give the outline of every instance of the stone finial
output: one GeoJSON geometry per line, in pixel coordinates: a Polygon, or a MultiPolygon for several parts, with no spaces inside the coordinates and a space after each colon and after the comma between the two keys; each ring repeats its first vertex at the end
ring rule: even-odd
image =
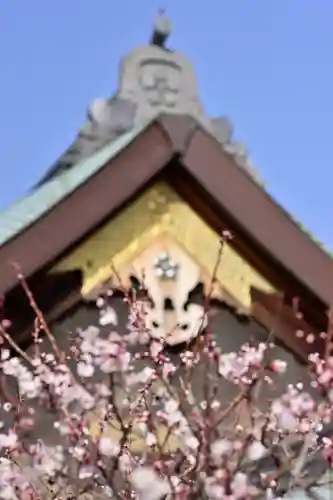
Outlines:
{"type": "Polygon", "coordinates": [[[170,19],[164,16],[164,10],[160,10],[155,20],[152,35],[151,34],[150,44],[163,48],[168,37],[170,37],[172,24],[170,19]]]}

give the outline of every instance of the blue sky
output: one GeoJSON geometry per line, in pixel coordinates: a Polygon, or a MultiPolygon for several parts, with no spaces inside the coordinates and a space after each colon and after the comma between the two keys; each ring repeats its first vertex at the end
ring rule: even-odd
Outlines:
{"type": "Polygon", "coordinates": [[[332,203],[333,181],[333,55],[333,0],[168,0],[120,0],[0,0],[0,31],[1,161],[0,210],[23,195],[67,147],[84,121],[87,107],[94,98],[111,96],[116,87],[119,58],[149,38],[153,19],[158,9],[163,6],[174,22],[173,33],[168,45],[185,53],[195,65],[202,100],[209,115],[228,115],[234,122],[237,138],[247,145],[253,161],[271,194],[333,250],[333,214],[332,203]]]}

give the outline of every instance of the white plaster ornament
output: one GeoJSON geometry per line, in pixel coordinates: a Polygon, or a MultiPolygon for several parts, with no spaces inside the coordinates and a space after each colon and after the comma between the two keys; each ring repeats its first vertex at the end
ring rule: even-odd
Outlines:
{"type": "Polygon", "coordinates": [[[189,294],[200,281],[200,267],[180,250],[176,249],[180,259],[173,259],[169,253],[162,253],[157,256],[152,267],[146,269],[145,280],[145,286],[153,302],[153,307],[147,306],[146,325],[152,337],[158,339],[162,338],[168,345],[173,346],[192,341],[207,327],[208,320],[203,306],[195,303],[187,304],[189,294]],[[181,259],[182,265],[178,264],[181,259]]]}
{"type": "Polygon", "coordinates": [[[155,270],[156,276],[162,279],[169,280],[176,280],[177,276],[179,265],[172,260],[167,252],[163,252],[155,260],[154,266],[155,270]]]}

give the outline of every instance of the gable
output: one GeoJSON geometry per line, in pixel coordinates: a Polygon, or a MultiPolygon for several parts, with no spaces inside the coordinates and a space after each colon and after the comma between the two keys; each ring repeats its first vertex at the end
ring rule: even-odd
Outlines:
{"type": "MultiPolygon", "coordinates": [[[[82,292],[87,297],[99,285],[112,277],[114,268],[126,283],[130,270],[128,266],[156,241],[161,241],[161,247],[165,252],[165,242],[168,238],[180,245],[200,266],[209,281],[217,259],[220,245],[220,238],[184,200],[166,182],[159,182],[150,188],[99,229],[53,268],[51,272],[67,271],[78,269],[83,270],[84,277],[82,292]]],[[[225,244],[221,263],[216,271],[216,278],[234,304],[244,311],[249,311],[251,307],[251,289],[254,287],[267,293],[272,293],[276,291],[271,284],[236,252],[229,244],[225,244]]]]}
{"type": "MultiPolygon", "coordinates": [[[[326,306],[333,304],[333,275],[332,260],[301,231],[246,172],[238,167],[230,156],[224,152],[219,143],[192,118],[181,116],[162,116],[148,127],[113,159],[104,163],[92,177],[84,182],[28,228],[0,248],[0,294],[14,286],[16,281],[15,273],[7,263],[14,261],[19,263],[27,277],[55,259],[75,242],[81,239],[99,223],[117,209],[163,169],[172,170],[167,164],[174,157],[178,157],[178,173],[171,172],[175,183],[183,171],[198,184],[204,195],[209,197],[216,210],[228,215],[231,227],[237,234],[245,237],[273,263],[288,273],[326,306]],[[81,218],[77,216],[88,203],[89,207],[81,218]],[[95,204],[90,200],[99,200],[95,204]]],[[[192,189],[189,184],[186,189],[192,189]]]]}

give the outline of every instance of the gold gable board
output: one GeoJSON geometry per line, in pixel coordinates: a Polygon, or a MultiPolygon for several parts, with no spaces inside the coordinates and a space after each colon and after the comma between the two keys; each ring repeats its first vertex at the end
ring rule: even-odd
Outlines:
{"type": "MultiPolygon", "coordinates": [[[[108,222],[85,241],[77,248],[57,264],[53,271],[82,269],[84,273],[83,295],[87,296],[97,287],[113,275],[112,267],[119,271],[129,264],[158,239],[163,238],[167,235],[181,246],[201,267],[206,275],[211,274],[216,262],[219,246],[219,237],[167,183],[158,183],[146,191],[128,207],[108,222]]],[[[244,311],[249,310],[251,305],[250,291],[252,286],[268,293],[274,293],[274,288],[230,246],[226,243],[221,264],[217,272],[216,278],[226,292],[227,296],[232,297],[244,311]]]]}

